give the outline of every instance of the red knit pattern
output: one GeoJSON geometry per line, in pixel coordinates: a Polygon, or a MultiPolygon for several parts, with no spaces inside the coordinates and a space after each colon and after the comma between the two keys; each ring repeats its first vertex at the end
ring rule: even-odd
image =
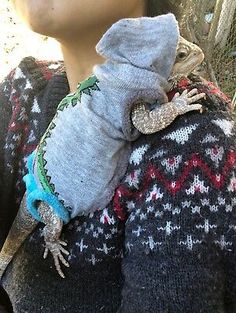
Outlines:
{"type": "Polygon", "coordinates": [[[236,166],[236,152],[231,150],[227,152],[226,161],[222,168],[221,172],[214,172],[210,166],[203,160],[201,158],[199,154],[192,154],[191,158],[186,162],[182,172],[177,180],[168,180],[162,170],[151,164],[148,165],[146,170],[143,176],[143,179],[138,191],[130,190],[123,185],[119,186],[116,190],[114,198],[114,209],[120,219],[123,220],[126,218],[126,209],[120,202],[120,198],[127,198],[131,196],[137,201],[142,201],[147,192],[152,185],[153,179],[157,179],[173,197],[179,192],[180,192],[188,178],[191,174],[194,169],[194,172],[196,168],[201,170],[205,175],[207,177],[213,188],[215,188],[219,190],[225,188],[225,179],[229,174],[236,166]]]}

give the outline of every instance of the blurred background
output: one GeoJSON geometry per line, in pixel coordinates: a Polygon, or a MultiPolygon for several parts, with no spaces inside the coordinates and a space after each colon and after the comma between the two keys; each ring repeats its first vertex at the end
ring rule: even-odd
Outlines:
{"type": "Polygon", "coordinates": [[[236,102],[236,0],[186,0],[181,2],[183,3],[182,10],[179,6],[181,12],[179,18],[180,23],[183,35],[189,40],[196,43],[204,50],[205,56],[205,70],[207,78],[214,82],[217,85],[236,102]]]}
{"type": "Polygon", "coordinates": [[[11,4],[9,0],[0,0],[0,80],[6,75],[8,74],[10,70],[18,65],[22,58],[29,56],[33,56],[40,59],[57,60],[62,58],[57,42],[47,37],[41,36],[29,30],[19,19],[15,13],[11,4]]]}
{"type": "MultiPolygon", "coordinates": [[[[206,78],[212,81],[217,85],[236,102],[236,0],[150,0],[161,9],[159,13],[173,12],[179,21],[182,33],[185,38],[198,44],[204,50],[205,56],[205,61],[200,70],[200,74],[206,78]]],[[[4,77],[10,70],[16,66],[23,57],[31,55],[40,59],[46,59],[57,60],[62,58],[56,42],[49,38],[37,35],[26,28],[19,20],[15,14],[10,4],[9,0],[0,0],[0,79],[4,77]]]]}

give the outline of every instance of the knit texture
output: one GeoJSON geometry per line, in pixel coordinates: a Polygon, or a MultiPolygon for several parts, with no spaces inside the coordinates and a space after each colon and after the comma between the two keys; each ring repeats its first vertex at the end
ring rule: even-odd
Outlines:
{"type": "Polygon", "coordinates": [[[1,119],[0,128],[0,195],[0,205],[1,209],[0,216],[1,225],[0,240],[0,247],[1,247],[11,224],[16,214],[25,188],[22,178],[26,173],[26,161],[27,157],[36,147],[40,138],[54,115],[56,106],[69,90],[66,77],[61,71],[63,72],[62,64],[58,62],[45,62],[37,61],[33,58],[29,57],[23,60],[17,68],[10,73],[0,86],[0,115],[1,119]]]}
{"type": "Polygon", "coordinates": [[[72,219],[78,215],[85,215],[106,206],[111,200],[118,185],[126,171],[131,148],[130,142],[138,138],[140,134],[133,126],[131,122],[131,109],[135,102],[142,101],[153,104],[157,102],[164,103],[166,99],[165,90],[167,80],[175,60],[178,38],[178,29],[177,22],[172,13],[154,18],[123,19],[114,24],[105,34],[97,45],[97,52],[108,58],[105,64],[97,65],[94,69],[95,74],[79,84],[76,92],[67,96],[58,106],[57,112],[42,138],[36,150],[34,162],[34,173],[27,174],[27,201],[29,209],[35,218],[40,219],[37,213],[37,201],[42,200],[50,205],[64,222],[68,222],[68,210],[72,219]],[[164,38],[168,33],[173,35],[164,40],[164,38]],[[33,190],[30,182],[35,182],[33,190]],[[30,176],[34,174],[36,179],[30,176]]]}
{"type": "Polygon", "coordinates": [[[115,23],[110,28],[103,36],[96,48],[97,52],[105,58],[115,63],[130,64],[134,65],[139,68],[158,73],[161,77],[168,78],[170,75],[175,60],[176,52],[176,48],[178,43],[179,35],[178,23],[174,15],[169,13],[170,14],[160,15],[153,18],[146,17],[122,19],[115,23]]]}
{"type": "Polygon", "coordinates": [[[121,307],[119,312],[125,313],[140,312],[179,312],[191,313],[196,312],[206,313],[221,312],[236,312],[236,261],[235,257],[236,221],[236,177],[235,116],[227,111],[223,101],[218,98],[217,90],[198,83],[192,84],[186,80],[182,80],[178,86],[180,91],[184,87],[197,88],[202,92],[206,92],[208,98],[202,102],[206,110],[202,115],[189,113],[188,115],[178,118],[176,122],[158,134],[144,137],[135,144],[130,160],[130,165],[123,185],[119,187],[115,198],[120,205],[126,208],[129,212],[125,230],[125,239],[126,253],[122,265],[125,281],[122,293],[123,298],[121,307]]]}
{"type": "MultiPolygon", "coordinates": [[[[13,305],[14,312],[65,312],[117,312],[121,299],[122,277],[120,266],[122,253],[124,221],[119,219],[111,206],[86,219],[81,218],[68,225],[65,231],[70,242],[70,260],[71,267],[67,275],[66,285],[59,287],[63,282],[52,268],[53,264],[49,258],[44,263],[42,257],[44,246],[42,235],[42,224],[36,231],[25,243],[19,251],[5,276],[3,284],[9,295],[13,305]],[[95,239],[97,244],[92,245],[95,239]],[[71,286],[77,287],[71,290],[71,286]],[[68,301],[69,297],[73,301],[68,301]],[[92,246],[86,243],[90,242],[92,246]]],[[[54,63],[39,62],[31,58],[25,58],[17,69],[9,76],[1,87],[1,109],[3,113],[9,108],[9,116],[3,116],[7,120],[5,132],[0,132],[4,148],[1,155],[6,163],[1,163],[1,171],[5,174],[1,188],[1,212],[2,225],[10,225],[25,190],[22,177],[26,172],[26,158],[35,148],[54,115],[59,102],[68,93],[69,88],[65,73],[60,63],[54,63]],[[26,87],[30,85],[35,86],[29,99],[26,87]],[[24,125],[21,126],[21,112],[28,112],[24,120],[24,125]],[[12,99],[14,95],[23,96],[14,98],[18,105],[16,112],[12,99]],[[31,133],[32,125],[37,125],[34,129],[31,133]],[[14,74],[20,72],[20,78],[14,74]],[[15,127],[11,128],[12,122],[15,127]],[[9,95],[5,92],[9,91],[9,95]]],[[[3,242],[7,232],[1,227],[1,237],[3,242]]]]}
{"type": "MultiPolygon", "coordinates": [[[[229,102],[227,98],[211,85],[199,82],[193,76],[192,81],[182,80],[173,92],[194,86],[207,93],[207,99],[201,103],[208,109],[202,114],[190,113],[177,119],[172,125],[157,134],[140,137],[133,146],[126,175],[117,189],[114,198],[107,207],[90,215],[73,219],[63,228],[63,239],[68,241],[70,269],[64,269],[67,279],[61,280],[55,270],[52,258],[42,259],[44,247],[41,224],[25,242],[6,271],[2,282],[10,297],[16,313],[29,312],[40,313],[69,312],[74,313],[119,312],[196,313],[231,313],[236,311],[235,242],[236,217],[235,198],[235,133],[234,118],[227,108],[229,102]]],[[[4,150],[6,159],[14,165],[14,176],[6,176],[1,190],[6,200],[1,216],[2,220],[15,208],[18,197],[23,195],[24,190],[23,183],[19,192],[15,192],[17,180],[22,178],[21,172],[25,170],[25,162],[19,163],[19,158],[6,153],[17,149],[22,158],[27,154],[22,145],[15,146],[14,133],[6,130],[2,143],[8,137],[8,146],[4,150]],[[8,177],[12,183],[9,191],[8,177]]],[[[55,113],[58,102],[58,93],[68,92],[68,85],[64,73],[56,73],[48,82],[43,78],[44,86],[35,98],[42,114],[37,115],[38,132],[43,133],[55,113]]],[[[48,67],[28,58],[21,63],[20,69],[30,62],[31,66],[43,73],[48,67]]],[[[30,113],[34,102],[28,102],[22,97],[17,108],[21,111],[25,106],[30,113]]],[[[31,76],[30,72],[24,71],[25,78],[20,80],[24,87],[31,76]]],[[[17,83],[12,77],[5,82],[5,87],[17,83]]],[[[8,122],[13,120],[17,123],[19,116],[10,114],[8,122]]],[[[26,123],[32,122],[30,117],[26,123]]],[[[7,171],[8,167],[2,167],[7,171]]]]}

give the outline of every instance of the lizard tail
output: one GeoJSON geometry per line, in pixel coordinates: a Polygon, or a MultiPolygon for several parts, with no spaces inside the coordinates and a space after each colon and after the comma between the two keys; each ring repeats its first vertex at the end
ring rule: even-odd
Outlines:
{"type": "Polygon", "coordinates": [[[25,193],[20,206],[19,210],[10,230],[0,253],[0,280],[8,265],[11,261],[21,245],[27,237],[34,229],[38,223],[28,212],[26,204],[26,193],[25,193]]]}

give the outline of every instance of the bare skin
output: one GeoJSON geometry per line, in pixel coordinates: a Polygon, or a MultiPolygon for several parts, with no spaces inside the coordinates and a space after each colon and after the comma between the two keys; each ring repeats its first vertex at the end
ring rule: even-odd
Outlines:
{"type": "Polygon", "coordinates": [[[105,60],[96,53],[95,47],[101,37],[105,32],[113,23],[122,18],[139,17],[145,14],[145,0],[98,0],[91,0],[87,1],[81,0],[12,0],[12,1],[17,12],[31,29],[36,32],[45,35],[55,38],[60,43],[62,51],[71,93],[75,91],[78,83],[91,75],[93,66],[101,63],[105,60]]]}

